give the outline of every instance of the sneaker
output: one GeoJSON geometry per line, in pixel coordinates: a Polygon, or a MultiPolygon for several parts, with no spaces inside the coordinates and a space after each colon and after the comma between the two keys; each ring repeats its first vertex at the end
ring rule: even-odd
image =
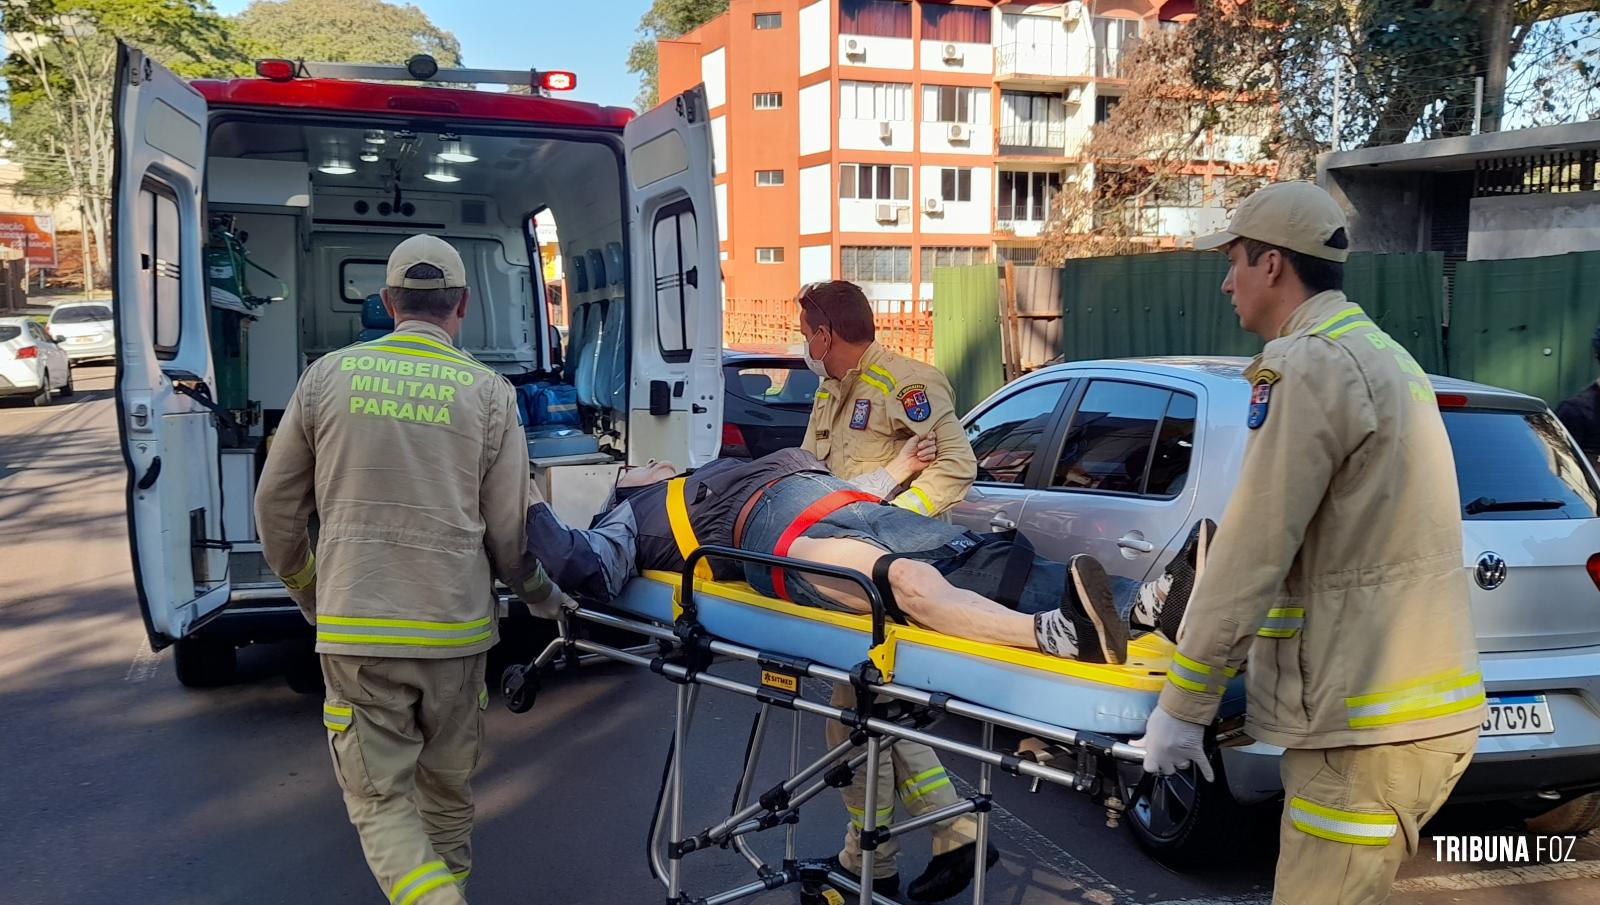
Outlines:
{"type": "Polygon", "coordinates": [[[1216,523],[1208,519],[1202,519],[1195,524],[1179,551],[1165,568],[1165,574],[1171,581],[1158,616],[1157,630],[1162,636],[1175,643],[1192,593],[1203,572],[1210,544],[1217,528],[1216,523]]]}
{"type": "Polygon", "coordinates": [[[1072,620],[1077,630],[1078,661],[1118,664],[1126,662],[1129,637],[1128,627],[1116,610],[1110,581],[1100,563],[1090,555],[1077,554],[1068,562],[1068,594],[1061,607],[1061,612],[1072,620]]]}
{"type": "MultiPolygon", "coordinates": [[[[875,879],[872,884],[872,893],[892,899],[898,895],[900,887],[900,877],[897,873],[881,878],[875,879]]],[[[832,871],[836,871],[859,882],[859,876],[853,871],[843,866],[837,855],[827,860],[828,868],[832,871]]]]}
{"type": "MultiPolygon", "coordinates": [[[[967,888],[975,874],[974,866],[976,847],[975,841],[934,857],[923,872],[907,888],[907,895],[914,901],[931,903],[944,901],[957,895],[967,888]]],[[[986,852],[985,871],[993,867],[1000,857],[1000,853],[993,845],[989,845],[986,852]]]]}

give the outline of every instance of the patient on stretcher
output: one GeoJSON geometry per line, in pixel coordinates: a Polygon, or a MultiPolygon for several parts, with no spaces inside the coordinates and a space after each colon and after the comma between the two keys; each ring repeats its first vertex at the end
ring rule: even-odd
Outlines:
{"type": "MultiPolygon", "coordinates": [[[[1064,565],[1036,555],[1025,539],[1013,534],[983,535],[897,507],[882,505],[877,496],[835,476],[811,454],[793,448],[755,460],[719,459],[684,476],[668,463],[654,463],[624,472],[606,509],[588,530],[567,527],[541,502],[528,513],[528,572],[537,561],[562,589],[578,598],[605,603],[628,579],[644,570],[682,571],[685,554],[700,545],[715,544],[850,568],[872,578],[891,617],[944,634],[1089,662],[1124,663],[1130,631],[1158,631],[1174,639],[1214,526],[1209,520],[1196,525],[1182,549],[1156,581],[1142,582],[1109,577],[1094,558],[1080,554],[1064,565]]],[[[797,572],[711,560],[713,578],[747,581],[760,593],[819,608],[865,614],[871,605],[855,583],[797,572]]],[[[923,467],[911,439],[895,463],[904,471],[923,467]]]]}

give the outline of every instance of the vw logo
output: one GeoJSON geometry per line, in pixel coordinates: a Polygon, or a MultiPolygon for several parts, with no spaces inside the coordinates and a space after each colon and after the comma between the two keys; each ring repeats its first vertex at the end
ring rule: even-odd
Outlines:
{"type": "Polygon", "coordinates": [[[1507,565],[1503,558],[1493,552],[1485,552],[1478,558],[1474,574],[1475,582],[1485,590],[1493,590],[1499,587],[1505,580],[1507,576],[1507,565]]]}

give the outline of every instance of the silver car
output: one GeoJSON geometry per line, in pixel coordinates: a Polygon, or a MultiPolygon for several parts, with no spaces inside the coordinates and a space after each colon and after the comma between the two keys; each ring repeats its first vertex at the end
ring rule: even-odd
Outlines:
{"type": "MultiPolygon", "coordinates": [[[[1600,493],[1593,470],[1542,400],[1514,392],[1447,378],[1432,378],[1453,448],[1463,508],[1464,565],[1473,570],[1472,605],[1490,711],[1473,763],[1452,800],[1496,800],[1523,807],[1540,832],[1579,833],[1600,823],[1600,688],[1600,493]]],[[[1198,517],[1219,519],[1237,480],[1246,437],[1249,387],[1241,375],[1245,359],[1194,357],[1074,362],[1038,370],[1000,389],[964,419],[978,462],[978,481],[952,518],[975,532],[1018,529],[1044,554],[1058,559],[1091,553],[1112,573],[1135,579],[1155,577],[1198,517]]],[[[1242,738],[1221,750],[1222,783],[1196,783],[1191,775],[1143,784],[1129,805],[1132,827],[1142,844],[1171,863],[1191,863],[1210,855],[1217,840],[1233,838],[1214,824],[1239,806],[1272,801],[1281,796],[1277,748],[1242,738]]]]}

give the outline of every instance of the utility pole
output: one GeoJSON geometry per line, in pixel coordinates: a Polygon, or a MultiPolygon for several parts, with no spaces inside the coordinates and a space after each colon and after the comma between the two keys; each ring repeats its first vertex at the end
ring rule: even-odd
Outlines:
{"type": "Polygon", "coordinates": [[[78,201],[78,207],[80,218],[80,232],[84,294],[86,299],[93,297],[94,283],[90,258],[90,246],[86,210],[82,194],[80,191],[78,201]]]}
{"type": "Polygon", "coordinates": [[[1475,89],[1472,134],[1477,135],[1482,133],[1482,119],[1485,89],[1485,79],[1481,75],[1474,78],[1475,89]]]}

